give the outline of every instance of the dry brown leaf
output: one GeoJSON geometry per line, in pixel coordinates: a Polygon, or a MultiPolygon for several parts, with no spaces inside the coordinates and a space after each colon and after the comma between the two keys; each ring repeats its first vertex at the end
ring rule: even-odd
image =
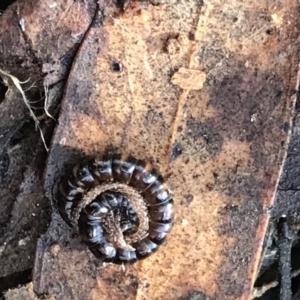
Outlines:
{"type": "MultiPolygon", "coordinates": [[[[272,205],[277,182],[286,148],[283,146],[288,137],[282,128],[285,122],[289,122],[297,88],[298,62],[294,55],[298,51],[294,43],[299,34],[293,30],[298,23],[296,16],[296,3],[292,2],[266,8],[259,0],[244,4],[239,1],[206,1],[202,8],[198,0],[186,1],[169,1],[165,4],[156,6],[149,5],[138,11],[131,9],[121,15],[118,9],[104,1],[99,4],[106,17],[103,25],[92,26],[79,52],[70,75],[58,127],[53,142],[46,175],[46,194],[51,198],[66,164],[72,164],[79,158],[112,149],[131,152],[134,156],[152,160],[165,177],[173,190],[176,207],[176,224],[165,245],[154,255],[124,270],[117,266],[96,267],[88,251],[84,252],[68,233],[61,243],[60,253],[54,260],[49,256],[49,242],[38,250],[34,285],[39,292],[53,294],[59,299],[78,298],[93,299],[178,299],[195,293],[215,299],[249,299],[256,274],[268,220],[267,208],[272,205]],[[207,78],[201,90],[183,90],[170,82],[173,75],[180,67],[189,70],[203,70],[207,78]],[[281,15],[281,21],[275,35],[269,36],[263,29],[272,26],[268,18],[260,18],[263,13],[269,15],[281,15]],[[122,72],[113,72],[115,62],[121,65],[122,72]],[[62,277],[64,283],[60,290],[55,289],[62,277]],[[78,286],[79,280],[88,284],[78,286]],[[82,270],[77,275],[76,268],[82,270]]],[[[57,239],[50,229],[51,242],[57,239]]]]}

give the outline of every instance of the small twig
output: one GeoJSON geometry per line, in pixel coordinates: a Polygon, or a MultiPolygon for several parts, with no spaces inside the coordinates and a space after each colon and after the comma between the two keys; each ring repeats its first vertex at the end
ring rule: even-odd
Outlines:
{"type": "MultiPolygon", "coordinates": [[[[279,282],[278,280],[274,280],[260,287],[258,287],[254,288],[252,294],[251,299],[254,299],[263,296],[268,290],[273,288],[277,286],[278,286],[279,282]]],[[[297,277],[300,273],[300,269],[298,270],[294,270],[291,274],[291,278],[297,277]]]]}
{"type": "Polygon", "coordinates": [[[56,122],[55,118],[48,112],[48,100],[49,102],[48,94],[49,90],[48,89],[48,85],[46,84],[44,84],[45,99],[44,102],[44,110],[47,116],[54,120],[56,122]]]}
{"type": "Polygon", "coordinates": [[[277,286],[279,282],[277,281],[273,281],[260,287],[255,288],[253,289],[251,299],[254,299],[262,296],[263,295],[269,290],[277,286]]]}
{"type": "Polygon", "coordinates": [[[286,218],[280,218],[277,228],[278,234],[279,263],[279,280],[275,280],[268,283],[260,287],[254,288],[251,299],[260,297],[266,293],[270,289],[274,288],[280,284],[280,300],[292,300],[292,288],[291,279],[299,275],[300,274],[300,270],[295,270],[291,273],[291,253],[292,245],[294,238],[294,232],[287,222],[286,218]]]}
{"type": "Polygon", "coordinates": [[[45,148],[48,153],[48,149],[49,150],[46,144],[42,130],[39,124],[39,122],[32,109],[29,103],[30,103],[26,97],[25,93],[21,86],[21,84],[28,82],[30,79],[24,82],[19,81],[18,78],[0,69],[0,73],[7,77],[9,77],[12,81],[15,86],[19,91],[22,97],[24,102],[28,109],[30,113],[30,115],[34,121],[37,129],[38,128],[39,129],[41,138],[43,142],[45,148]]]}

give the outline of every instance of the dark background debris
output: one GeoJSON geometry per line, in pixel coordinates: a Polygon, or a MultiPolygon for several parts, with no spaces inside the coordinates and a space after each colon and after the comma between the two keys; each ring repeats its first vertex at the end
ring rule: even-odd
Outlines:
{"type": "Polygon", "coordinates": [[[257,290],[265,291],[260,297],[254,298],[260,300],[286,300],[290,299],[295,300],[300,299],[300,208],[300,150],[300,100],[298,95],[293,123],[293,127],[287,130],[292,130],[292,134],[288,149],[287,155],[278,187],[274,205],[270,210],[271,221],[266,239],[266,248],[261,267],[255,286],[257,290]]]}
{"type": "MultiPolygon", "coordinates": [[[[50,201],[44,196],[43,181],[43,174],[47,157],[45,146],[41,139],[41,134],[31,116],[19,92],[9,77],[0,72],[0,196],[1,200],[0,213],[0,297],[1,300],[5,291],[31,281],[37,239],[45,232],[49,225],[52,210],[50,201]]],[[[75,4],[70,8],[73,13],[68,18],[60,19],[65,26],[75,18],[77,8],[82,7],[81,15],[84,19],[77,27],[70,30],[58,25],[54,18],[61,18],[56,10],[41,6],[42,1],[19,1],[17,5],[11,1],[0,1],[0,69],[15,76],[20,80],[27,82],[22,87],[38,120],[45,139],[45,145],[49,146],[56,122],[45,114],[45,88],[47,88],[47,105],[48,112],[53,118],[57,119],[65,81],[72,61],[87,28],[92,20],[95,6],[94,2],[75,4]],[[30,24],[31,18],[30,13],[42,17],[35,19],[44,22],[43,16],[52,15],[51,27],[46,31],[30,24]],[[41,30],[39,38],[46,43],[35,44],[33,40],[38,29],[41,30]],[[59,40],[65,44],[60,48],[56,48],[59,40]],[[7,8],[7,15],[2,15],[7,8]],[[72,35],[74,29],[77,35],[72,35]]]]}

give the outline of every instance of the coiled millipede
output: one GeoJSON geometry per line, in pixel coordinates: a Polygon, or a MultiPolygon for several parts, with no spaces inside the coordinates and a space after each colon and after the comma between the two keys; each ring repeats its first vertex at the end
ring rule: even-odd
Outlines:
{"type": "Polygon", "coordinates": [[[173,202],[172,195],[163,178],[153,167],[150,163],[137,159],[130,155],[124,154],[114,154],[92,159],[74,167],[73,174],[60,183],[58,197],[58,208],[61,215],[66,222],[77,229],[82,240],[96,257],[106,262],[112,262],[117,264],[130,263],[143,259],[154,253],[165,240],[173,225],[173,202]]]}

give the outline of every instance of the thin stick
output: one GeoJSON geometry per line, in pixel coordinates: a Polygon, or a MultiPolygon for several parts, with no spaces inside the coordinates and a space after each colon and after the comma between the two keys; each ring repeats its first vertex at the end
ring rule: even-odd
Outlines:
{"type": "Polygon", "coordinates": [[[41,138],[43,142],[45,148],[48,153],[49,150],[46,144],[43,133],[39,125],[39,122],[37,118],[32,110],[28,100],[26,97],[25,93],[21,86],[21,84],[28,82],[30,79],[24,82],[20,82],[16,77],[0,69],[0,73],[7,77],[9,77],[12,81],[15,86],[19,91],[22,97],[24,102],[28,109],[30,113],[30,115],[34,121],[37,129],[38,128],[39,129],[41,138]]]}
{"type": "Polygon", "coordinates": [[[49,98],[48,100],[48,94],[49,90],[48,89],[48,85],[44,84],[45,99],[44,102],[44,110],[47,116],[54,120],[56,122],[55,118],[48,112],[48,108],[47,107],[49,98]]]}
{"type": "Polygon", "coordinates": [[[291,230],[285,218],[280,219],[278,224],[279,244],[279,256],[280,288],[280,300],[291,300],[292,298],[291,270],[291,251],[293,239],[291,230]]]}

